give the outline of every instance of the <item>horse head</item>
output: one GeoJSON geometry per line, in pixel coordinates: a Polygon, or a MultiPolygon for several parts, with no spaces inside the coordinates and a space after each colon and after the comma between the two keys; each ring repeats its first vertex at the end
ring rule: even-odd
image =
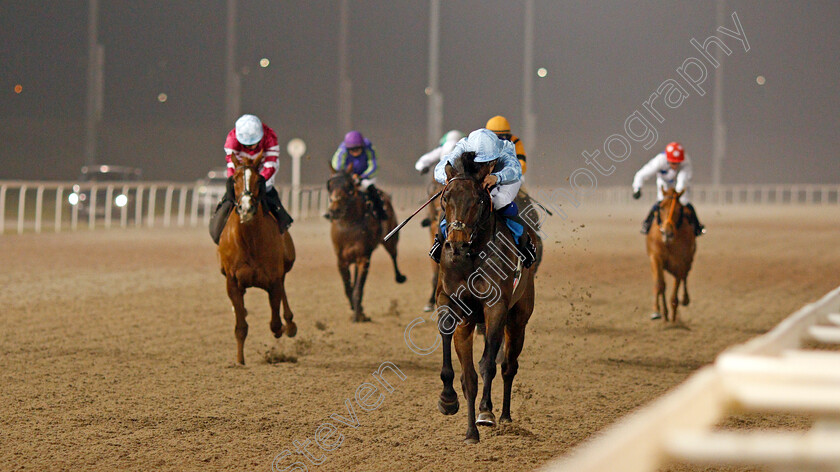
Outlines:
{"type": "Polygon", "coordinates": [[[236,203],[236,210],[240,218],[241,223],[247,223],[251,221],[256,213],[261,199],[265,191],[265,186],[261,183],[259,169],[263,159],[262,150],[255,158],[251,159],[244,157],[241,160],[234,157],[231,160],[235,167],[234,178],[234,184],[236,203]]]}
{"type": "Polygon", "coordinates": [[[678,192],[674,189],[666,189],[662,187],[663,198],[659,203],[659,208],[660,218],[662,222],[660,225],[660,230],[663,242],[667,244],[673,241],[676,233],[677,223],[682,218],[682,206],[679,200],[685,190],[678,192]]]}
{"type": "Polygon", "coordinates": [[[470,256],[470,249],[474,246],[482,224],[492,216],[492,204],[489,194],[482,186],[482,182],[492,169],[492,165],[484,165],[474,162],[475,153],[468,152],[445,167],[447,181],[440,198],[441,206],[445,213],[448,229],[444,249],[448,253],[455,257],[470,256]]]}
{"type": "Polygon", "coordinates": [[[327,180],[327,189],[329,193],[329,202],[328,211],[331,217],[338,219],[345,215],[347,211],[354,202],[361,201],[361,196],[358,185],[358,176],[352,172],[352,165],[348,165],[345,169],[338,171],[333,170],[333,175],[327,180]]]}

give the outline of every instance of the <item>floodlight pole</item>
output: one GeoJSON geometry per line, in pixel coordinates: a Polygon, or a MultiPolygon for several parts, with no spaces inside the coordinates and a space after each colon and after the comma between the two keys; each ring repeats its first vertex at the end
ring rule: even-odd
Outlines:
{"type": "Polygon", "coordinates": [[[103,104],[103,75],[104,49],[97,41],[98,12],[99,0],[89,0],[88,45],[87,90],[85,147],[84,152],[86,165],[94,165],[96,161],[96,154],[97,126],[101,119],[103,104]]]}
{"type": "Polygon", "coordinates": [[[340,9],[339,52],[339,92],[338,115],[339,134],[343,134],[349,131],[352,126],[352,83],[349,77],[348,70],[348,47],[347,47],[349,23],[349,9],[348,0],[341,0],[340,9]]]}
{"type": "Polygon", "coordinates": [[[534,0],[527,0],[525,4],[525,11],[523,69],[523,109],[522,113],[523,123],[523,143],[529,147],[532,151],[536,149],[536,115],[533,110],[534,40],[534,0]]]}
{"type": "Polygon", "coordinates": [[[432,148],[436,146],[443,132],[443,96],[439,89],[439,38],[440,0],[430,0],[429,56],[428,85],[426,91],[428,97],[427,104],[427,147],[432,148]]]}
{"type": "Polygon", "coordinates": [[[225,118],[226,126],[232,126],[235,121],[239,116],[241,103],[241,80],[235,66],[236,62],[235,52],[236,46],[236,0],[227,0],[226,45],[226,87],[225,118]]]}
{"type": "MultiPolygon", "coordinates": [[[[725,157],[726,151],[726,127],[724,122],[723,83],[724,74],[723,73],[724,64],[723,51],[721,48],[716,48],[716,59],[718,66],[715,71],[713,98],[713,145],[712,168],[712,183],[715,187],[721,184],[722,161],[725,157]]],[[[725,0],[717,0],[716,5],[716,20],[718,26],[723,24],[725,20],[725,0]]]]}

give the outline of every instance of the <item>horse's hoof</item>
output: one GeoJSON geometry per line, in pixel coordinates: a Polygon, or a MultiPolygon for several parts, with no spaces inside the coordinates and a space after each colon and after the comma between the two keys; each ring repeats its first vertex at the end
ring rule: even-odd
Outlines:
{"type": "Polygon", "coordinates": [[[442,399],[439,399],[438,404],[438,408],[441,413],[445,415],[453,415],[457,413],[459,409],[459,402],[457,398],[452,402],[446,402],[442,399]]]}
{"type": "Polygon", "coordinates": [[[479,414],[475,422],[476,426],[485,426],[492,427],[496,426],[496,422],[495,415],[490,411],[483,411],[478,413],[479,414]]]}
{"type": "Polygon", "coordinates": [[[354,322],[370,322],[371,320],[372,319],[363,314],[359,315],[355,315],[350,319],[354,322]]]}
{"type": "Polygon", "coordinates": [[[688,306],[690,302],[691,301],[687,298],[686,298],[682,301],[682,305],[684,306],[688,306]]]}
{"type": "Polygon", "coordinates": [[[396,276],[396,282],[401,284],[405,282],[406,280],[406,276],[400,274],[396,276]]]}
{"type": "Polygon", "coordinates": [[[470,445],[477,444],[480,442],[478,438],[473,438],[467,437],[469,438],[465,438],[464,443],[470,445]]]}
{"type": "Polygon", "coordinates": [[[662,315],[659,313],[653,313],[650,315],[650,319],[653,320],[657,320],[662,318],[662,315]]]}
{"type": "Polygon", "coordinates": [[[512,418],[509,416],[502,415],[499,419],[499,423],[501,424],[505,424],[512,423],[512,418]]]}
{"type": "Polygon", "coordinates": [[[297,327],[295,323],[293,322],[287,322],[284,328],[284,330],[285,334],[289,337],[293,337],[296,335],[297,331],[297,327]]]}
{"type": "Polygon", "coordinates": [[[433,303],[429,303],[425,305],[423,309],[424,312],[430,312],[434,310],[434,305],[433,303]]]}

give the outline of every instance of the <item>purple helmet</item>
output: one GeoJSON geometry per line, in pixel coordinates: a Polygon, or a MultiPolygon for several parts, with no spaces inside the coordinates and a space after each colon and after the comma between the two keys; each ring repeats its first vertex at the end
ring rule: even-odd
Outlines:
{"type": "Polygon", "coordinates": [[[349,132],[345,135],[343,143],[347,149],[348,148],[363,147],[365,144],[365,140],[362,134],[358,131],[353,130],[349,132]]]}

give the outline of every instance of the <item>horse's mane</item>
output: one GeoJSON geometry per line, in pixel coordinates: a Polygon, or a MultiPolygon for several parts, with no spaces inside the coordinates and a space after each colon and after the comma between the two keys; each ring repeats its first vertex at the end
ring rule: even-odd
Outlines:
{"type": "Polygon", "coordinates": [[[475,162],[476,152],[465,152],[457,158],[453,160],[452,165],[458,175],[461,176],[475,178],[484,164],[475,162]]]}

